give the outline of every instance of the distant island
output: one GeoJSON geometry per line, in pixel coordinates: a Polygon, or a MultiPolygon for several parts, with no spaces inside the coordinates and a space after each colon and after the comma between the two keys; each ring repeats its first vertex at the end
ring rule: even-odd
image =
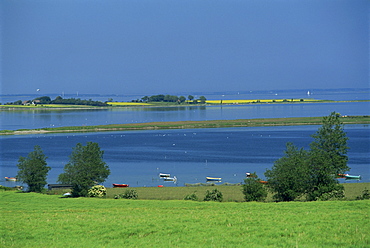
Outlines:
{"type": "Polygon", "coordinates": [[[145,96],[140,99],[137,99],[126,102],[120,101],[114,101],[111,98],[104,102],[100,101],[95,101],[91,99],[87,100],[83,100],[79,98],[63,98],[59,95],[53,100],[48,96],[44,96],[29,100],[18,100],[14,102],[9,102],[2,105],[0,103],[0,108],[6,108],[10,109],[19,108],[49,108],[53,109],[67,108],[74,109],[97,108],[122,107],[149,106],[160,106],[167,107],[165,106],[194,105],[227,105],[260,104],[269,104],[292,103],[302,103],[335,102],[351,102],[370,101],[370,100],[356,100],[344,101],[322,100],[317,100],[312,98],[270,99],[236,99],[232,100],[228,99],[214,100],[207,100],[205,96],[201,96],[196,100],[194,96],[190,95],[188,97],[182,96],[167,95],[159,94],[160,95],[145,96]]]}

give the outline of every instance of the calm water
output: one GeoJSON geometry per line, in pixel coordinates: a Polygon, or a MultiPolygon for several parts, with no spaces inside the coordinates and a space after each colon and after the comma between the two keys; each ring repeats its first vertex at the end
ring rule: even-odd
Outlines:
{"type": "Polygon", "coordinates": [[[346,102],[346,103],[278,104],[244,105],[239,105],[196,107],[171,107],[167,108],[159,107],[126,108],[103,110],[74,110],[52,111],[47,110],[9,111],[0,111],[1,125],[2,130],[30,129],[48,127],[73,126],[99,125],[110,124],[139,123],[161,121],[187,121],[233,119],[296,117],[326,116],[335,111],[345,115],[370,115],[370,102],[346,102]]]}
{"type": "MultiPolygon", "coordinates": [[[[283,156],[286,142],[293,142],[296,146],[308,148],[309,143],[313,140],[309,137],[317,130],[318,126],[293,126],[291,127],[263,127],[208,129],[175,130],[119,132],[61,135],[43,135],[5,136],[0,137],[2,151],[1,156],[2,165],[0,173],[0,177],[16,175],[17,169],[16,165],[19,156],[27,156],[35,144],[39,144],[48,158],[47,163],[53,169],[49,172],[48,183],[55,183],[58,175],[63,172],[63,167],[68,161],[73,147],[79,142],[83,144],[89,141],[98,142],[101,149],[105,151],[104,159],[111,169],[111,175],[104,185],[110,187],[112,183],[127,183],[134,187],[139,186],[155,186],[161,184],[168,186],[182,186],[186,183],[205,182],[205,176],[222,177],[223,182],[235,183],[242,182],[246,172],[255,172],[262,177],[266,169],[271,168],[273,162],[283,156]],[[178,178],[177,184],[161,181],[158,177],[159,172],[170,173],[178,178]]],[[[348,125],[345,129],[349,138],[349,164],[351,168],[351,174],[362,175],[364,182],[370,182],[370,130],[369,126],[359,125],[348,125]]],[[[10,182],[2,182],[6,184],[17,184],[10,182]]]]}
{"type": "MultiPolygon", "coordinates": [[[[120,132],[78,134],[0,136],[0,181],[6,176],[16,176],[18,169],[16,165],[20,156],[26,157],[33,149],[34,145],[40,145],[48,158],[47,163],[53,169],[49,172],[48,183],[55,183],[59,174],[63,172],[64,165],[68,162],[72,149],[78,143],[85,144],[89,141],[97,142],[105,154],[104,159],[110,167],[111,175],[104,185],[109,186],[113,183],[127,183],[133,186],[155,186],[161,184],[168,186],[177,186],[172,183],[160,181],[158,177],[159,172],[170,173],[178,178],[177,184],[205,182],[205,176],[223,177],[223,182],[236,183],[242,182],[246,172],[256,172],[262,178],[265,170],[271,168],[274,161],[283,156],[286,142],[293,142],[296,146],[307,148],[311,140],[310,135],[317,131],[318,126],[295,126],[290,127],[238,128],[150,131],[120,132]]],[[[104,110],[74,110],[52,111],[43,110],[25,111],[0,111],[0,124],[2,130],[13,130],[27,128],[92,125],[162,121],[176,121],[292,117],[326,116],[335,111],[345,115],[370,115],[370,102],[348,102],[343,103],[237,105],[200,107],[195,106],[163,108],[131,108],[104,110]]],[[[370,131],[367,125],[347,125],[345,129],[349,138],[349,164],[351,174],[362,175],[364,182],[370,182],[370,131]]],[[[271,91],[267,92],[254,92],[199,94],[204,95],[209,99],[259,99],[306,98],[306,91],[271,91]]],[[[369,99],[369,90],[346,90],[311,91],[311,97],[318,99],[340,100],[369,99]]],[[[109,98],[119,101],[141,98],[143,96],[93,96],[80,98],[105,101],[109,98]]],[[[1,102],[34,99],[36,95],[28,96],[15,95],[2,97],[1,102]]],[[[12,186],[17,183],[1,182],[1,184],[12,186]]]]}

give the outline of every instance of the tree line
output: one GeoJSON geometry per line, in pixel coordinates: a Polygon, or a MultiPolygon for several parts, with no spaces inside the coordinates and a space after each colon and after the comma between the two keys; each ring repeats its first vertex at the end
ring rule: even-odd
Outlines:
{"type": "Polygon", "coordinates": [[[159,94],[160,95],[145,96],[140,99],[132,100],[132,102],[146,102],[144,103],[153,102],[168,102],[181,104],[186,102],[190,104],[199,104],[197,103],[205,104],[207,99],[203,96],[201,96],[197,99],[195,99],[195,97],[191,95],[190,94],[187,98],[184,96],[169,95],[159,94]]]}
{"type": "MultiPolygon", "coordinates": [[[[328,116],[323,118],[322,125],[315,134],[311,135],[313,139],[309,151],[287,142],[284,156],[275,161],[271,169],[266,170],[265,175],[268,181],[262,181],[254,172],[247,178],[242,186],[246,201],[262,201],[266,198],[268,190],[272,192],[275,201],[293,201],[299,199],[304,199],[308,201],[338,199],[344,197],[344,188],[336,178],[338,174],[343,174],[350,169],[347,165],[348,158],[346,154],[348,149],[346,135],[338,113],[333,112],[328,116]]],[[[103,160],[103,153],[97,143],[89,142],[84,146],[79,143],[74,147],[69,161],[64,168],[65,172],[59,175],[58,182],[72,184],[72,196],[87,196],[89,189],[96,184],[104,182],[110,173],[109,167],[103,160]]],[[[52,168],[47,166],[45,156],[40,147],[36,145],[33,152],[29,154],[27,158],[20,157],[18,165],[19,171],[17,176],[18,180],[27,184],[29,191],[41,192],[46,183],[47,172],[52,168]]]]}
{"type": "Polygon", "coordinates": [[[53,100],[48,96],[41,96],[43,97],[39,97],[32,100],[22,101],[20,100],[13,102],[6,103],[6,105],[26,105],[53,104],[59,104],[78,105],[99,106],[108,106],[108,104],[104,102],[98,101],[94,101],[91,99],[87,100],[83,100],[79,98],[67,98],[65,99],[60,96],[58,96],[53,100]]]}

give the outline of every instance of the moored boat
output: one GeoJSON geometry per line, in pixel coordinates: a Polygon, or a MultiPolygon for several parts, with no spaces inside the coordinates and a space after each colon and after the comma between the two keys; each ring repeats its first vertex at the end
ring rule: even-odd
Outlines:
{"type": "Polygon", "coordinates": [[[5,180],[8,181],[17,181],[17,178],[13,177],[5,177],[5,180]]]}
{"type": "Polygon", "coordinates": [[[337,174],[337,178],[344,178],[346,180],[361,180],[361,175],[356,176],[358,175],[341,174],[337,174]]]}
{"type": "Polygon", "coordinates": [[[209,181],[221,181],[222,178],[208,177],[206,177],[206,180],[209,181]]]}
{"type": "Polygon", "coordinates": [[[117,184],[113,183],[113,187],[129,187],[129,185],[127,184],[117,184]]]}
{"type": "Polygon", "coordinates": [[[162,178],[169,178],[170,176],[170,174],[166,173],[159,173],[159,177],[162,178]]]}
{"type": "Polygon", "coordinates": [[[166,177],[165,176],[164,181],[173,181],[175,184],[177,180],[176,176],[173,177],[172,178],[170,177],[166,177]]]}
{"type": "Polygon", "coordinates": [[[359,174],[358,176],[354,175],[345,174],[345,180],[361,180],[361,176],[359,174]]]}

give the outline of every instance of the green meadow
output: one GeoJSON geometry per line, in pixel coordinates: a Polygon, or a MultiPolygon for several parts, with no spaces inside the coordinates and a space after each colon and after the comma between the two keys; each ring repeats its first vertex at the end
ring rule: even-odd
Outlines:
{"type": "MultiPolygon", "coordinates": [[[[171,200],[157,200],[167,194],[180,195],[195,191],[201,198],[203,190],[215,188],[210,187],[131,188],[138,191],[139,199],[135,200],[104,198],[64,198],[60,195],[51,195],[10,191],[0,191],[0,210],[2,214],[2,227],[0,231],[0,247],[146,247],[370,247],[369,231],[370,227],[369,214],[370,200],[348,201],[260,203],[227,201],[227,190],[240,190],[240,186],[219,186],[226,202],[214,202],[171,200]],[[152,200],[147,196],[155,194],[159,197],[155,200],[152,200]]],[[[351,194],[357,195],[359,189],[369,185],[353,183],[350,187],[351,194]]],[[[109,194],[117,193],[109,189],[109,194]]]]}

